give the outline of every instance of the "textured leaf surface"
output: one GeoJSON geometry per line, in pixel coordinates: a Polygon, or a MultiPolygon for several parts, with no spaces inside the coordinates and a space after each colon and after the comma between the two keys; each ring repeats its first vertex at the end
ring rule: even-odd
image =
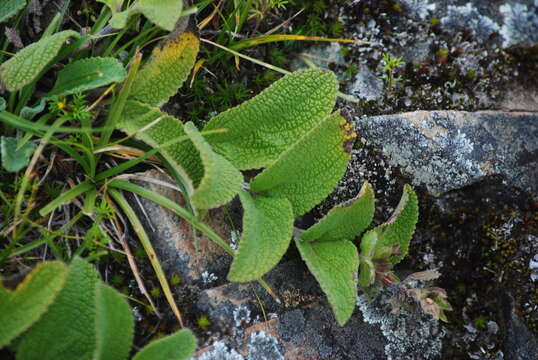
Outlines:
{"type": "Polygon", "coordinates": [[[193,123],[190,122],[184,125],[184,130],[199,153],[204,169],[203,177],[191,198],[194,205],[200,209],[208,209],[220,206],[230,201],[239,191],[243,182],[243,175],[231,163],[222,156],[214,152],[211,147],[205,140],[199,132],[193,123]]]}
{"type": "Polygon", "coordinates": [[[357,197],[346,204],[336,206],[329,211],[327,215],[316,224],[311,227],[300,236],[304,241],[324,240],[322,241],[342,240],[344,239],[351,240],[363,232],[369,225],[373,219],[375,201],[373,189],[369,183],[365,181],[357,197]]]}
{"type": "Polygon", "coordinates": [[[327,296],[339,324],[343,326],[352,314],[355,307],[357,292],[357,272],[359,265],[359,260],[356,247],[351,242],[346,240],[326,241],[306,242],[296,237],[295,242],[300,252],[301,256],[327,296]]]}
{"type": "Polygon", "coordinates": [[[127,359],[131,349],[134,331],[134,322],[130,307],[120,294],[114,289],[102,283],[98,283],[96,290],[96,348],[93,359],[98,360],[118,360],[127,359]]]}
{"type": "Polygon", "coordinates": [[[18,149],[19,139],[11,137],[6,137],[2,136],[0,139],[0,153],[2,160],[2,167],[9,172],[16,172],[24,168],[28,165],[29,160],[33,153],[36,145],[32,142],[28,142],[18,149]]]}
{"type": "Polygon", "coordinates": [[[95,329],[95,289],[99,280],[96,270],[89,264],[77,257],[73,260],[64,286],[46,313],[26,333],[17,347],[17,360],[33,360],[37,359],[44,360],[79,360],[92,359],[96,342],[95,329]],[[61,332],[61,339],[58,338],[61,332]]]}
{"type": "Polygon", "coordinates": [[[43,315],[61,289],[65,282],[68,272],[67,267],[63,264],[59,262],[50,262],[37,265],[31,273],[26,276],[22,283],[20,283],[14,291],[4,289],[0,282],[0,302],[1,306],[0,317],[0,348],[8,344],[16,337],[25,331],[43,315]]]}
{"type": "Polygon", "coordinates": [[[86,59],[79,60],[67,65],[64,69],[59,72],[55,86],[48,95],[66,95],[84,91],[104,86],[116,82],[122,82],[126,76],[126,72],[121,62],[112,57],[105,58],[95,57],[86,59]]]}
{"type": "MultiPolygon", "coordinates": [[[[127,10],[116,14],[111,18],[110,23],[114,28],[120,29],[125,27],[129,17],[140,12],[152,22],[165,30],[172,31],[177,21],[181,15],[182,9],[182,0],[138,0],[134,5],[127,10]]],[[[110,5],[110,1],[102,1],[110,5]]]]}
{"type": "MultiPolygon", "coordinates": [[[[175,140],[180,137],[186,135],[183,128],[183,124],[177,119],[169,115],[162,112],[157,108],[135,101],[128,101],[123,114],[117,125],[118,128],[130,135],[137,133],[136,137],[153,147],[157,147],[175,140]],[[142,132],[137,134],[141,129],[149,125],[161,117],[159,122],[142,132]]],[[[176,169],[186,180],[191,179],[194,183],[194,185],[198,185],[204,175],[202,162],[197,150],[190,141],[183,141],[172,144],[161,149],[161,153],[176,169]]],[[[189,195],[190,197],[194,191],[193,184],[186,184],[189,195]]]]}
{"type": "Polygon", "coordinates": [[[0,3],[0,23],[1,23],[15,15],[22,9],[23,9],[26,4],[26,0],[2,0],[0,3]]]}
{"type": "Polygon", "coordinates": [[[228,275],[230,281],[246,282],[258,279],[278,264],[288,247],[292,236],[294,216],[290,202],[284,198],[254,197],[242,190],[239,194],[244,211],[243,220],[243,234],[240,240],[237,252],[228,275]]]}
{"type": "Polygon", "coordinates": [[[218,152],[222,154],[240,169],[251,169],[264,167],[272,163],[285,150],[295,143],[307,132],[313,128],[332,111],[335,103],[337,91],[337,81],[332,73],[319,70],[308,70],[290,74],[277,81],[261,93],[252,99],[238,106],[220,114],[210,120],[204,130],[224,128],[228,129],[227,133],[211,135],[208,140],[218,152]]]}
{"type": "Polygon", "coordinates": [[[196,349],[197,344],[196,339],[190,330],[186,329],[183,329],[174,334],[155,341],[146,346],[134,356],[133,360],[186,360],[190,359],[196,349]]]}
{"type": "Polygon", "coordinates": [[[409,185],[405,185],[401,199],[397,207],[389,220],[377,228],[381,232],[380,237],[380,241],[383,246],[391,246],[400,245],[400,255],[391,257],[391,262],[393,265],[399,262],[407,255],[409,248],[409,243],[415,230],[419,212],[417,195],[409,185]]]}
{"type": "Polygon", "coordinates": [[[354,132],[350,133],[350,125],[338,114],[333,114],[328,116],[289,149],[282,153],[277,160],[254,179],[251,184],[251,190],[262,195],[272,197],[286,197],[292,203],[295,216],[302,215],[326,197],[335,187],[346,169],[350,156],[346,148],[346,141],[355,136],[354,132]]]}
{"type": "Polygon", "coordinates": [[[199,50],[199,38],[191,31],[187,31],[174,38],[168,40],[162,45],[155,48],[150,58],[138,73],[131,90],[131,98],[150,105],[159,106],[165,103],[169,98],[175,94],[188,76],[193,66],[199,50]]]}
{"type": "Polygon", "coordinates": [[[72,37],[79,37],[78,33],[70,30],[66,30],[44,38],[28,46],[21,50],[14,56],[5,62],[0,67],[0,80],[8,91],[15,91],[34,81],[40,73],[57,54],[68,39],[72,37]]]}

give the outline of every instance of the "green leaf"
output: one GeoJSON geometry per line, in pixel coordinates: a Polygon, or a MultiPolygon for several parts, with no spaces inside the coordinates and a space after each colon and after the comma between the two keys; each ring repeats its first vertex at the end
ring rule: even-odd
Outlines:
{"type": "Polygon", "coordinates": [[[0,23],[1,23],[15,15],[22,9],[26,6],[26,0],[2,0],[0,3],[0,23]]]}
{"type": "Polygon", "coordinates": [[[223,205],[230,201],[239,191],[243,182],[243,175],[230,162],[220,155],[215,153],[199,132],[193,123],[190,122],[184,125],[184,130],[191,140],[198,152],[203,164],[203,177],[191,198],[193,204],[200,209],[209,209],[223,205]]]}
{"type": "Polygon", "coordinates": [[[415,230],[419,212],[417,195],[409,185],[405,185],[402,196],[398,205],[391,217],[387,222],[375,228],[380,232],[379,239],[381,246],[400,246],[400,255],[391,257],[391,262],[393,265],[398,263],[407,255],[409,248],[409,243],[415,230]]]}
{"type": "Polygon", "coordinates": [[[295,216],[302,215],[321,201],[333,190],[344,173],[350,158],[347,141],[357,135],[351,131],[351,127],[340,114],[335,113],[327,117],[290,148],[281,154],[275,162],[256,177],[251,183],[251,191],[270,197],[286,197],[292,203],[295,216]]]}
{"type": "Polygon", "coordinates": [[[167,40],[164,44],[158,46],[154,49],[150,58],[138,73],[131,90],[131,98],[150,105],[159,106],[167,102],[169,98],[175,94],[189,75],[197,56],[199,49],[199,41],[198,36],[189,30],[167,40]]]}
{"type": "Polygon", "coordinates": [[[32,142],[28,142],[18,149],[19,139],[11,137],[2,136],[0,139],[0,154],[2,158],[2,167],[9,172],[16,172],[24,168],[28,165],[30,157],[31,157],[35,149],[35,144],[32,142]]]}
{"type": "MultiPolygon", "coordinates": [[[[128,18],[135,14],[141,13],[156,25],[166,30],[171,31],[173,30],[176,23],[182,13],[182,0],[139,0],[126,11],[115,14],[110,21],[110,25],[117,29],[125,28],[128,18]]],[[[107,5],[110,0],[107,0],[107,5]]]]}
{"type": "Polygon", "coordinates": [[[364,259],[360,261],[359,271],[360,269],[359,276],[359,283],[361,287],[366,288],[372,285],[375,281],[376,274],[375,270],[375,266],[372,261],[373,260],[368,259],[364,259]]]}
{"type": "Polygon", "coordinates": [[[114,289],[100,282],[96,289],[96,334],[97,338],[96,347],[93,359],[98,360],[118,360],[127,359],[131,349],[134,332],[134,326],[133,317],[129,306],[121,294],[114,289]]]}
{"type": "Polygon", "coordinates": [[[282,152],[290,147],[325,118],[332,110],[335,103],[337,91],[337,82],[333,73],[319,70],[309,70],[290,74],[275,82],[268,88],[254,98],[211,119],[203,130],[225,128],[229,130],[225,133],[208,136],[208,142],[220,153],[230,160],[235,166],[242,170],[266,167],[276,160],[282,152]]]}
{"type": "Polygon", "coordinates": [[[245,282],[258,279],[278,264],[288,247],[292,236],[294,216],[290,202],[284,198],[253,197],[245,191],[240,191],[239,196],[244,209],[243,220],[243,233],[228,276],[229,281],[245,282]]]}
{"type": "Polygon", "coordinates": [[[2,97],[0,97],[0,111],[4,111],[6,109],[7,105],[7,104],[4,98],[2,97]]]}
{"type": "Polygon", "coordinates": [[[111,12],[114,14],[120,11],[123,3],[123,0],[97,0],[97,2],[99,2],[103,3],[110,8],[111,12]]]}
{"type": "Polygon", "coordinates": [[[183,329],[172,335],[154,341],[145,347],[133,357],[133,360],[186,360],[190,359],[196,349],[197,345],[196,339],[192,332],[187,329],[183,329]]]}
{"type": "Polygon", "coordinates": [[[363,232],[370,224],[372,220],[375,208],[375,199],[373,189],[369,183],[365,182],[356,198],[351,200],[347,204],[338,205],[331,209],[327,215],[316,224],[311,227],[300,236],[306,241],[324,240],[322,241],[342,240],[344,239],[351,240],[363,232]]]}
{"type": "Polygon", "coordinates": [[[345,240],[325,241],[307,242],[295,236],[295,242],[301,256],[327,296],[339,325],[344,325],[352,314],[355,307],[357,292],[357,272],[359,265],[359,259],[356,247],[349,241],[345,240]]]}
{"type": "Polygon", "coordinates": [[[92,358],[96,342],[95,327],[95,289],[99,280],[98,275],[93,266],[76,256],[72,263],[64,286],[47,312],[24,335],[17,347],[17,360],[33,360],[37,359],[44,360],[88,360],[92,358]]]}
{"type": "Polygon", "coordinates": [[[50,305],[64,284],[68,273],[67,267],[63,263],[57,262],[49,262],[37,265],[30,274],[29,273],[14,291],[3,288],[0,282],[0,302],[1,306],[0,317],[0,348],[2,348],[25,331],[40,318],[50,305]]]}
{"type": "MultiPolygon", "coordinates": [[[[167,114],[162,112],[157,108],[135,101],[128,101],[117,127],[131,136],[135,134],[135,137],[155,148],[163,145],[185,135],[182,123],[177,119],[167,114]],[[140,130],[154,122],[160,118],[159,122],[142,132],[140,130]]],[[[194,145],[189,141],[181,141],[165,147],[161,150],[161,154],[165,157],[185,180],[191,179],[193,183],[186,183],[186,190],[189,196],[192,196],[194,189],[194,185],[198,185],[202,179],[204,173],[202,161],[194,145]]]]}
{"type": "Polygon", "coordinates": [[[71,30],[66,30],[44,38],[28,46],[21,50],[14,56],[5,62],[0,67],[0,82],[4,85],[6,89],[13,92],[20,89],[35,80],[41,72],[58,53],[64,44],[69,38],[74,37],[78,38],[80,34],[71,30]]]}
{"type": "Polygon", "coordinates": [[[125,78],[126,72],[121,62],[113,58],[107,58],[93,57],[95,58],[82,59],[69,64],[59,72],[56,83],[48,96],[59,95],[67,95],[100,87],[116,82],[117,83],[122,82],[125,78]]]}

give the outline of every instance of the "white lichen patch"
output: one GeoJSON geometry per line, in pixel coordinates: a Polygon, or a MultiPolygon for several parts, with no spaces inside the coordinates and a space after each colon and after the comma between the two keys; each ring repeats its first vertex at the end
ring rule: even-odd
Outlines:
{"type": "Polygon", "coordinates": [[[198,357],[193,360],[245,360],[243,356],[241,356],[238,352],[233,349],[228,347],[224,341],[217,341],[212,345],[213,349],[204,353],[198,357]]]}
{"type": "Polygon", "coordinates": [[[252,333],[249,339],[248,346],[248,360],[284,360],[284,356],[280,352],[277,339],[272,335],[263,331],[257,331],[252,333]]]}

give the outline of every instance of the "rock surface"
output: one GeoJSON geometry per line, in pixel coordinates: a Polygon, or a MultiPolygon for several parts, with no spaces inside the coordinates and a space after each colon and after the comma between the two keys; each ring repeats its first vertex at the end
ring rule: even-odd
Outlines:
{"type": "Polygon", "coordinates": [[[531,113],[515,113],[484,111],[475,113],[452,111],[419,111],[409,113],[361,118],[355,121],[360,136],[365,140],[374,144],[385,153],[392,165],[396,165],[412,177],[415,185],[425,185],[432,194],[437,195],[470,185],[487,177],[498,175],[506,179],[507,184],[521,189],[536,196],[538,190],[538,115],[531,113]]]}

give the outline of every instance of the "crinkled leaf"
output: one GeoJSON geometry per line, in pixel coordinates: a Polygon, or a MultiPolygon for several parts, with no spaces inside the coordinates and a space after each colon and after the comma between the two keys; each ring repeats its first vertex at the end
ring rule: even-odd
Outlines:
{"type": "Polygon", "coordinates": [[[80,37],[77,32],[70,30],[66,30],[44,38],[28,46],[21,50],[14,56],[5,62],[0,67],[0,82],[10,91],[15,91],[34,81],[41,72],[58,53],[66,41],[72,37],[80,37]]]}
{"type": "Polygon", "coordinates": [[[351,240],[364,231],[369,225],[373,219],[375,201],[373,189],[369,183],[365,182],[356,198],[344,204],[336,206],[329,211],[327,215],[316,224],[311,227],[300,236],[306,241],[324,240],[322,241],[341,240],[345,239],[351,240]]]}
{"type": "Polygon", "coordinates": [[[156,47],[153,51],[151,57],[138,73],[131,90],[131,98],[150,105],[159,106],[165,103],[169,98],[175,94],[188,76],[193,66],[199,50],[199,40],[196,34],[191,30],[189,30],[169,39],[161,45],[156,47]]]}
{"type": "Polygon", "coordinates": [[[346,240],[326,241],[306,242],[295,236],[295,242],[300,252],[301,256],[327,296],[339,325],[344,325],[352,314],[355,307],[357,292],[357,270],[359,266],[359,259],[356,247],[351,242],[346,240]]]}
{"type": "Polygon", "coordinates": [[[286,197],[292,204],[296,216],[303,214],[321,201],[333,190],[344,173],[350,158],[348,150],[348,141],[356,135],[347,121],[337,113],[328,116],[289,149],[283,152],[275,162],[256,177],[251,184],[251,190],[262,195],[272,197],[286,197]]]}
{"type": "MultiPolygon", "coordinates": [[[[160,111],[160,109],[135,101],[127,101],[123,115],[117,125],[118,128],[130,135],[136,134],[136,137],[154,148],[172,142],[182,136],[186,135],[183,128],[183,124],[177,119],[167,114],[160,111]],[[160,118],[160,121],[142,132],[139,131],[154,122],[160,118]]],[[[161,149],[161,153],[175,168],[185,180],[191,179],[196,187],[200,182],[204,173],[202,161],[196,149],[191,141],[176,142],[161,149]]],[[[192,183],[186,184],[188,195],[191,196],[194,191],[194,187],[192,183]]]]}
{"type": "Polygon", "coordinates": [[[194,205],[200,209],[208,209],[220,206],[230,201],[239,191],[243,182],[243,175],[231,163],[222,156],[214,152],[211,147],[205,140],[192,122],[185,123],[184,130],[189,137],[200,156],[203,166],[203,177],[191,198],[194,205]]]}
{"type": "Polygon", "coordinates": [[[405,185],[402,196],[398,205],[391,217],[387,222],[375,228],[379,231],[379,240],[383,246],[393,246],[400,245],[400,255],[391,257],[391,262],[393,265],[401,261],[407,255],[409,247],[409,243],[413,235],[418,218],[419,211],[417,195],[409,185],[405,185]]]}
{"type": "Polygon", "coordinates": [[[126,76],[126,72],[121,62],[114,58],[109,57],[105,58],[95,57],[94,58],[82,59],[69,64],[59,72],[56,83],[51,91],[48,95],[67,95],[100,87],[116,82],[122,82],[126,76]]]}
{"type": "Polygon", "coordinates": [[[214,147],[216,151],[222,154],[241,170],[265,167],[275,161],[282,152],[293,145],[307,132],[313,128],[331,112],[335,103],[337,91],[337,82],[333,73],[319,70],[308,70],[290,74],[277,81],[261,93],[252,99],[236,107],[221,113],[209,121],[204,130],[224,128],[229,130],[225,133],[208,136],[208,142],[214,147]]]}
{"type": "Polygon", "coordinates": [[[29,160],[33,153],[36,145],[32,142],[28,142],[18,149],[19,139],[11,137],[6,137],[2,136],[0,139],[0,154],[2,158],[2,167],[9,172],[16,172],[24,168],[28,165],[29,160]]]}
{"type": "Polygon", "coordinates": [[[26,6],[26,0],[2,0],[0,3],[0,23],[1,23],[15,15],[22,9],[26,6]]]}
{"type": "Polygon", "coordinates": [[[133,360],[186,360],[190,359],[197,347],[197,342],[195,337],[189,329],[183,329],[174,334],[152,342],[144,348],[133,357],[133,360]]]}
{"type": "Polygon", "coordinates": [[[77,257],[73,260],[64,286],[46,313],[24,335],[17,347],[17,360],[33,360],[37,359],[44,360],[81,360],[92,359],[96,342],[95,327],[95,289],[99,280],[97,272],[92,265],[77,257]]]}
{"type": "MultiPolygon", "coordinates": [[[[110,21],[110,25],[117,29],[121,29],[125,27],[129,18],[134,15],[141,13],[152,22],[165,30],[172,31],[182,12],[182,0],[139,0],[127,10],[115,14],[110,21]]],[[[101,2],[105,2],[110,7],[109,0],[101,2]]]]}
{"type": "Polygon", "coordinates": [[[228,275],[230,281],[246,282],[258,279],[278,264],[288,247],[292,236],[294,216],[290,202],[284,198],[270,198],[253,196],[242,190],[239,194],[244,211],[243,218],[243,233],[235,256],[228,275]]]}
{"type": "Polygon", "coordinates": [[[4,289],[0,282],[0,302],[1,306],[0,317],[0,348],[10,343],[13,339],[21,334],[25,331],[40,318],[54,300],[56,296],[64,284],[68,273],[68,269],[63,263],[57,262],[50,262],[37,265],[29,275],[18,285],[14,291],[4,289]]]}
{"type": "Polygon", "coordinates": [[[127,359],[131,349],[134,332],[134,322],[130,307],[124,299],[123,296],[114,289],[100,282],[96,289],[96,347],[93,359],[100,360],[118,360],[127,359]]]}

